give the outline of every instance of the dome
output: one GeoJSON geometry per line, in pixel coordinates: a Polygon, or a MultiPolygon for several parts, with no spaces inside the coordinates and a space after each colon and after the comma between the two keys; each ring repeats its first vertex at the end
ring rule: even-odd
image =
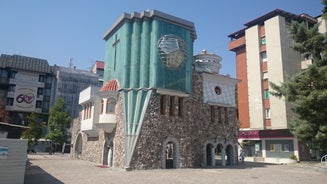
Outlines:
{"type": "Polygon", "coordinates": [[[112,79],[114,80],[110,80],[103,85],[100,90],[101,91],[117,91],[118,87],[118,83],[116,79],[112,79]]]}
{"type": "Polygon", "coordinates": [[[195,67],[196,71],[201,72],[206,72],[215,74],[219,74],[219,70],[221,67],[220,61],[223,59],[219,56],[212,53],[207,53],[206,49],[205,51],[204,49],[201,54],[195,55],[194,58],[195,67]]]}

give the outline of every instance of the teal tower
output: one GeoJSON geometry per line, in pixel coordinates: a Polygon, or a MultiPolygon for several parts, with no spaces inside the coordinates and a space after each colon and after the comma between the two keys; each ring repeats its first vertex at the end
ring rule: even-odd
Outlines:
{"type": "Polygon", "coordinates": [[[124,13],[104,36],[105,44],[105,66],[104,81],[117,80],[119,85],[119,93],[123,98],[123,103],[125,142],[125,157],[126,167],[129,167],[142,125],[143,118],[152,94],[159,91],[182,94],[188,94],[192,92],[192,74],[193,52],[193,43],[196,38],[195,28],[193,23],[155,10],[150,10],[139,13],[134,12],[130,14],[124,13]]]}

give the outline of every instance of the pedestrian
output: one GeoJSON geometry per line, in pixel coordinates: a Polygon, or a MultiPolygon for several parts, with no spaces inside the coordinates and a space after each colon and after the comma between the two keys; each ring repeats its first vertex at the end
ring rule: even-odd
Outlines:
{"type": "Polygon", "coordinates": [[[244,164],[244,158],[246,155],[245,151],[243,150],[241,150],[240,157],[242,164],[244,164]]]}

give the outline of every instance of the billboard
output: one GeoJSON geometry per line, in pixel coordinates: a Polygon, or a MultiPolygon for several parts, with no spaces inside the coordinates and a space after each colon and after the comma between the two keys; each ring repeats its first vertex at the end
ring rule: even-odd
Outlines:
{"type": "Polygon", "coordinates": [[[15,110],[28,111],[30,112],[35,111],[36,97],[37,91],[35,88],[35,87],[22,86],[18,86],[16,89],[14,99],[14,103],[13,105],[15,110]]]}
{"type": "Polygon", "coordinates": [[[0,159],[7,159],[8,151],[8,147],[6,146],[0,146],[0,159]]]}

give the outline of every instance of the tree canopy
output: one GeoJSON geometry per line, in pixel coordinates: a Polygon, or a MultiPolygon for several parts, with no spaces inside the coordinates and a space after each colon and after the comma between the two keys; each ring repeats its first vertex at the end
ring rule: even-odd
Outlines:
{"type": "MultiPolygon", "coordinates": [[[[279,85],[270,82],[270,84],[273,90],[272,94],[279,97],[283,97],[294,104],[294,108],[292,109],[296,115],[290,122],[290,127],[293,134],[301,141],[308,144],[312,148],[318,149],[325,154],[327,153],[327,33],[320,33],[318,29],[320,23],[316,23],[313,27],[308,28],[305,22],[292,22],[291,31],[291,35],[295,42],[293,49],[312,60],[312,65],[305,69],[290,77],[284,82],[279,85]]],[[[323,0],[324,8],[322,17],[326,20],[327,16],[326,6],[327,4],[327,0],[323,0]]]]}
{"type": "Polygon", "coordinates": [[[65,142],[67,137],[67,129],[70,125],[71,119],[69,114],[65,110],[65,103],[63,99],[64,98],[58,98],[56,102],[52,108],[50,110],[50,114],[48,122],[49,129],[49,133],[47,134],[46,138],[49,139],[55,143],[61,144],[65,142]]]}
{"type": "Polygon", "coordinates": [[[36,144],[41,137],[42,136],[43,122],[37,122],[37,115],[36,113],[32,113],[27,116],[27,120],[28,126],[29,128],[24,131],[23,134],[23,138],[28,140],[28,145],[32,145],[36,144]]]}

